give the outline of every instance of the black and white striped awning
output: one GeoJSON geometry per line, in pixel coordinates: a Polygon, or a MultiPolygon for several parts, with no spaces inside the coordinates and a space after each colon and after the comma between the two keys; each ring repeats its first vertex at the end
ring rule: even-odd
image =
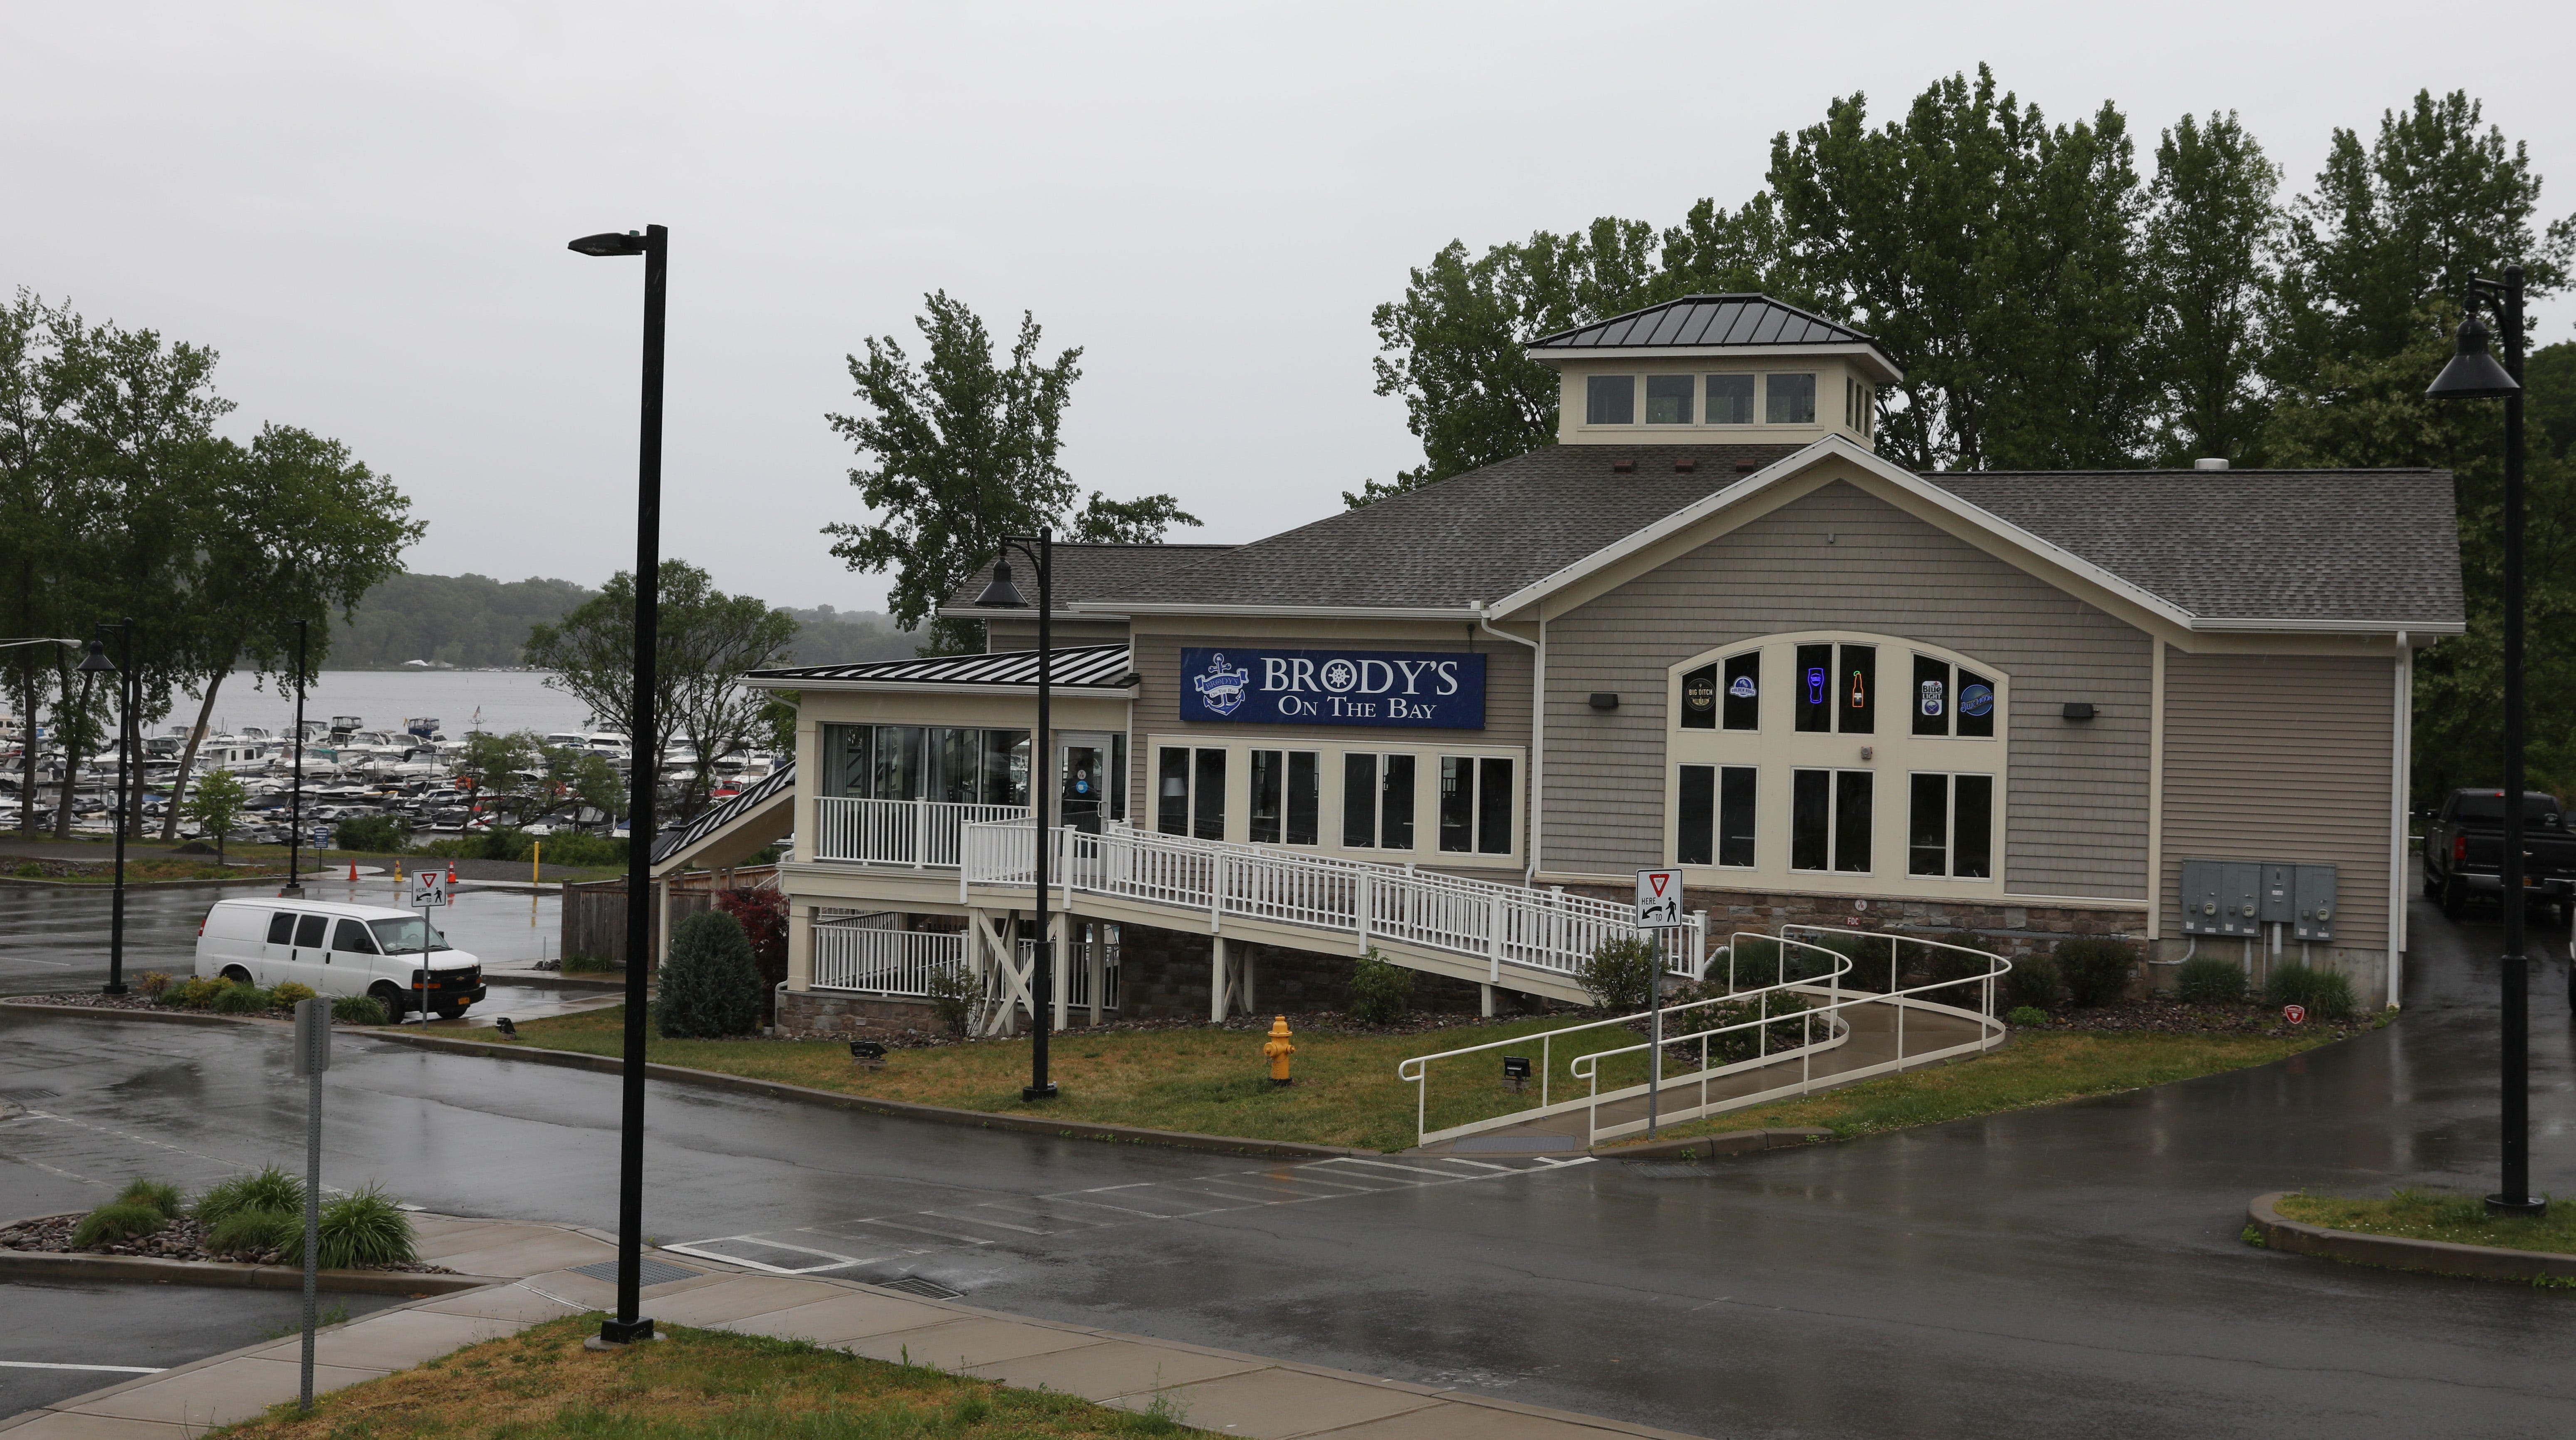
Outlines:
{"type": "MultiPolygon", "coordinates": [[[[818,689],[1035,687],[1038,679],[1039,651],[1015,651],[838,665],[784,668],[749,672],[745,681],[756,688],[778,690],[818,689]]],[[[1049,678],[1051,686],[1119,692],[1136,683],[1126,643],[1057,648],[1052,652],[1049,678]]]]}

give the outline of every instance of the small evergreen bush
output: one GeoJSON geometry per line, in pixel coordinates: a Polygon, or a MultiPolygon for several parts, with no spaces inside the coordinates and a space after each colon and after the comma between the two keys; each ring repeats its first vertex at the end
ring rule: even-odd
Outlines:
{"type": "Polygon", "coordinates": [[[2123,941],[2099,938],[2083,938],[2061,941],[2055,947],[2054,956],[2072,1002],[2079,1007],[2093,1008],[2114,1004],[2125,996],[2138,955],[2134,947],[2123,941]]]}
{"type": "Polygon", "coordinates": [[[1649,1003],[1658,956],[1655,942],[1642,936],[1624,936],[1603,941],[1585,961],[1575,978],[1599,1007],[1623,1010],[1644,1009],[1649,1003]]]}
{"type": "Polygon", "coordinates": [[[205,1243],[207,1249],[221,1254],[236,1255],[274,1253],[282,1257],[291,1254],[301,1259],[303,1218],[300,1204],[293,1212],[265,1208],[236,1210],[209,1227],[205,1243]]]}
{"type": "Polygon", "coordinates": [[[373,995],[336,996],[332,1003],[332,1016],[334,1020],[359,1025],[382,1025],[389,1022],[386,1007],[373,995]]]}
{"type": "Polygon", "coordinates": [[[270,992],[254,985],[226,984],[213,997],[212,1009],[221,1014],[254,1014],[271,1008],[270,992]]]}
{"type": "Polygon", "coordinates": [[[2005,975],[2003,1002],[2008,1009],[2031,1008],[2045,1011],[2055,1006],[2061,998],[2061,979],[2057,962],[2051,957],[2033,954],[2011,958],[2012,969],[2005,975]]]}
{"type": "MultiPolygon", "coordinates": [[[[1733,987],[1740,990],[1763,988],[1778,982],[1782,977],[1781,945],[1776,939],[1760,936],[1747,936],[1739,940],[1732,940],[1713,954],[1705,972],[1717,985],[1724,986],[1729,980],[1731,958],[1733,987]]],[[[1797,971],[1791,970],[1786,978],[1797,978],[1797,971]]]]}
{"type": "Polygon", "coordinates": [[[115,1204],[147,1204],[169,1219],[179,1218],[185,1210],[182,1194],[177,1186],[164,1182],[138,1177],[129,1183],[118,1195],[115,1204]]]}
{"type": "Polygon", "coordinates": [[[274,1006],[281,1009],[290,1009],[301,1001],[318,997],[318,992],[302,983],[290,981],[276,986],[269,992],[274,1006]]]}
{"type": "Polygon", "coordinates": [[[2043,1027],[2049,1023],[2050,1016],[2046,1010],[2034,1006],[2024,1005],[2011,1009],[2004,1017],[2008,1025],[2017,1028],[2043,1027]]]}
{"type": "Polygon", "coordinates": [[[2277,1007],[2295,1003],[2304,1006],[2313,1018],[2335,1021],[2347,1020],[2355,1013],[2356,1003],[2349,979],[2339,972],[2292,963],[2275,969],[2265,988],[2265,1003],[2277,1007]]]}
{"type": "Polygon", "coordinates": [[[1374,946],[1355,962],[1350,984],[1349,1012],[1356,1018],[1370,1024],[1395,1024],[1407,1019],[1411,1011],[1415,978],[1413,970],[1388,962],[1374,946]]]}
{"type": "Polygon", "coordinates": [[[2241,1002],[2246,996],[2246,979],[2238,963],[2214,956],[2196,956],[2180,964],[2176,979],[2176,994],[2182,1002],[2192,1004],[2231,1004],[2241,1002]]]}
{"type": "Polygon", "coordinates": [[[951,1034],[961,1036],[966,1034],[975,1004],[984,995],[983,980],[965,965],[936,967],[928,978],[925,986],[933,1011],[951,1034]]]}
{"type": "Polygon", "coordinates": [[[199,1196],[193,1207],[194,1218],[211,1227],[239,1212],[250,1210],[268,1210],[300,1214],[305,1200],[302,1180],[272,1165],[252,1174],[235,1176],[211,1186],[199,1196]]]}
{"type": "Polygon", "coordinates": [[[319,1265],[328,1268],[376,1267],[416,1261],[415,1237],[408,1216],[375,1184],[355,1193],[325,1202],[319,1216],[319,1265]]]}
{"type": "Polygon", "coordinates": [[[659,973],[659,998],[655,1010],[660,1033],[666,1038],[719,1038],[753,1033],[761,1021],[762,985],[750,941],[732,915],[710,910],[689,916],[672,931],[669,953],[659,973]]]}
{"type": "Polygon", "coordinates": [[[165,1229],[170,1218],[153,1204],[120,1200],[97,1208],[87,1214],[76,1228],[72,1243],[79,1249],[121,1243],[165,1229]]]}
{"type": "Polygon", "coordinates": [[[1926,956],[1924,965],[1931,984],[1945,987],[1931,991],[1924,997],[1933,1002],[1981,1011],[1986,997],[1985,978],[1992,967],[1982,954],[1971,954],[1966,951],[1989,951],[1985,938],[1972,932],[1954,931],[1940,936],[1941,946],[1922,946],[1926,956]]]}

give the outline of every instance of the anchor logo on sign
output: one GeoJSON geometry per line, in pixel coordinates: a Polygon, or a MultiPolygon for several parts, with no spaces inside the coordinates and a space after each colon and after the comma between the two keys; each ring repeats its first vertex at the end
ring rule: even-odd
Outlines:
{"type": "Polygon", "coordinates": [[[1206,673],[1193,678],[1192,683],[1207,709],[1219,716],[1230,715],[1244,703],[1249,687],[1249,671],[1243,668],[1226,669],[1226,656],[1220,652],[1214,655],[1206,673]]]}

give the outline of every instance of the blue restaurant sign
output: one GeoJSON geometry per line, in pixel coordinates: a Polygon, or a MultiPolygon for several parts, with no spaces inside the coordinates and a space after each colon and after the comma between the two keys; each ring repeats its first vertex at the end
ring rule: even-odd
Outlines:
{"type": "Polygon", "coordinates": [[[1471,653],[1186,648],[1182,649],[1179,717],[1184,721],[1413,727],[1477,730],[1484,729],[1485,655],[1471,653]]]}

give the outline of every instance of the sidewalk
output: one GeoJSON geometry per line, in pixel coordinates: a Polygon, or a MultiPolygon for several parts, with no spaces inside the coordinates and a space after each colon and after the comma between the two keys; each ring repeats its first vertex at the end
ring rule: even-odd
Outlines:
{"type": "MultiPolygon", "coordinates": [[[[758,1274],[647,1249],[643,1311],[660,1323],[810,1340],[867,1357],[930,1365],[1019,1387],[1050,1389],[1137,1411],[1168,1397],[1193,1427],[1264,1440],[1331,1434],[1351,1440],[1603,1440],[1606,1436],[1675,1437],[1669,1432],[1429,1387],[1069,1324],[1027,1319],[846,1280],[758,1274]]],[[[415,1216],[423,1260],[496,1279],[487,1287],[389,1309],[320,1333],[316,1355],[316,1393],[371,1379],[568,1314],[614,1308],[615,1247],[607,1236],[571,1226],[415,1216]]],[[[0,1422],[9,1440],[191,1440],[209,1427],[249,1418],[298,1395],[301,1339],[290,1336],[83,1395],[0,1422]]]]}

